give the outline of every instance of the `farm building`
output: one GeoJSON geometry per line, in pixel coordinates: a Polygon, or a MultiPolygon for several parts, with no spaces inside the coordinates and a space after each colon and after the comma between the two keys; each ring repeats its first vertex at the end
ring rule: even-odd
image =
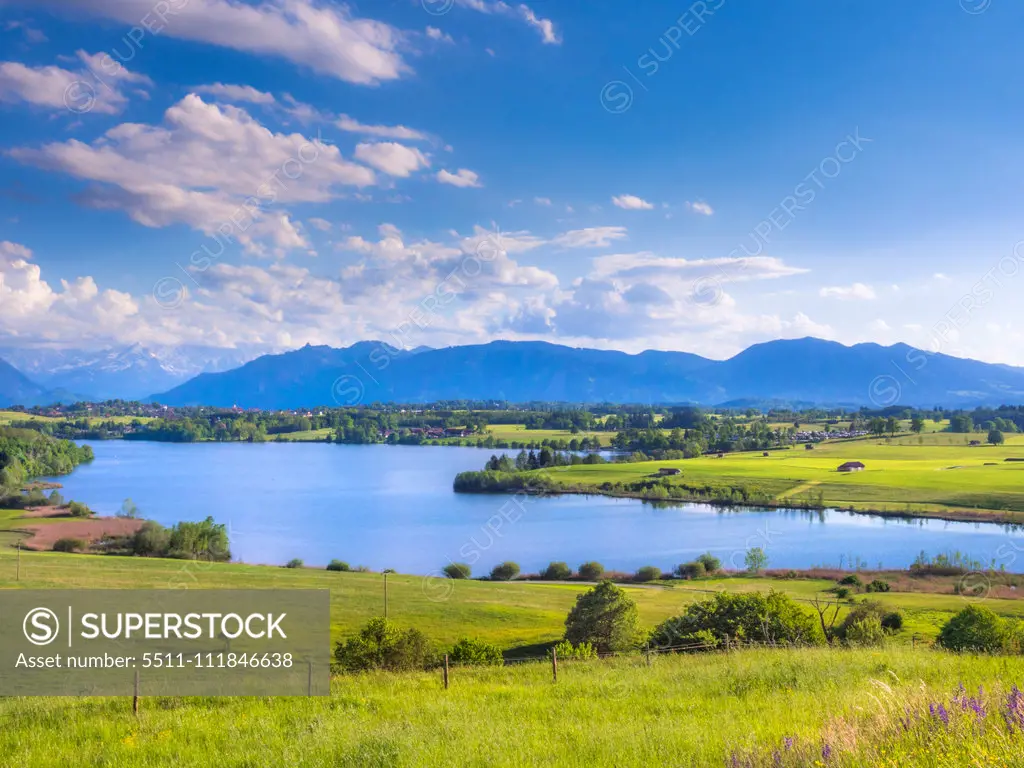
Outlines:
{"type": "Polygon", "coordinates": [[[851,472],[862,471],[867,467],[862,462],[856,461],[850,461],[838,466],[837,471],[842,472],[851,472]]]}
{"type": "Polygon", "coordinates": [[[663,468],[665,467],[659,469],[658,474],[662,476],[672,476],[681,474],[681,470],[677,468],[663,468]]]}

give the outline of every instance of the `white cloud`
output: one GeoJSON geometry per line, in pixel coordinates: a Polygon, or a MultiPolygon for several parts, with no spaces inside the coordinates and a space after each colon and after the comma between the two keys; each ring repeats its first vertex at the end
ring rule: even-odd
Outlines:
{"type": "Polygon", "coordinates": [[[606,226],[602,227],[594,227],[568,231],[555,238],[552,242],[557,245],[568,248],[581,248],[604,247],[611,245],[612,241],[620,240],[627,237],[627,231],[625,227],[617,226],[606,226]]]}
{"type": "Polygon", "coordinates": [[[533,10],[524,3],[514,7],[501,0],[453,0],[459,5],[486,14],[492,14],[521,19],[540,33],[542,41],[546,44],[560,44],[562,40],[551,20],[537,17],[533,10]]]}
{"type": "Polygon", "coordinates": [[[387,138],[410,141],[426,140],[428,136],[422,132],[403,126],[372,125],[364,124],[344,114],[340,116],[334,124],[343,131],[383,138],[387,138]]]}
{"type": "Polygon", "coordinates": [[[819,296],[826,298],[832,298],[840,300],[874,300],[876,297],[876,292],[872,287],[860,282],[857,282],[849,286],[833,286],[820,288],[819,296]]]}
{"type": "Polygon", "coordinates": [[[545,44],[560,44],[562,41],[555,29],[553,22],[548,19],[538,18],[532,9],[525,5],[520,5],[519,10],[526,22],[532,26],[540,32],[542,39],[545,44]]]}
{"type": "Polygon", "coordinates": [[[49,170],[62,172],[96,184],[84,195],[87,203],[96,207],[121,209],[144,227],[162,227],[181,222],[212,236],[227,229],[227,235],[255,253],[262,252],[261,240],[272,244],[276,252],[307,245],[287,214],[274,206],[291,203],[326,202],[341,196],[345,187],[366,187],[377,183],[374,171],[344,159],[338,149],[300,135],[273,133],[240,108],[206,104],[199,95],[189,95],[166,111],[162,126],[127,123],[114,127],[90,145],[77,140],[47,144],[39,148],[17,148],[8,153],[17,160],[49,170]]]}
{"type": "Polygon", "coordinates": [[[0,62],[0,101],[28,103],[52,109],[71,111],[78,114],[89,112],[115,114],[121,111],[129,100],[123,90],[126,85],[151,86],[152,82],[148,77],[130,71],[106,54],[89,54],[79,49],[77,57],[81,65],[73,71],[56,66],[30,67],[18,62],[0,62]]]}
{"type": "Polygon", "coordinates": [[[41,31],[32,26],[30,23],[16,20],[9,20],[4,26],[5,31],[20,31],[25,41],[30,44],[40,44],[48,41],[47,36],[41,31]]]}
{"type": "Polygon", "coordinates": [[[272,94],[261,91],[247,85],[239,85],[217,83],[192,87],[192,92],[203,95],[208,95],[231,102],[243,102],[257,104],[272,105],[276,103],[276,99],[272,94]]]}
{"type": "Polygon", "coordinates": [[[377,143],[359,143],[355,149],[355,158],[366,164],[393,176],[400,177],[407,177],[422,168],[428,167],[430,163],[427,157],[417,149],[393,142],[381,142],[377,143]]]}
{"type": "Polygon", "coordinates": [[[316,217],[311,218],[307,219],[307,223],[311,226],[320,231],[329,232],[332,228],[332,223],[324,219],[316,217]]]}
{"type": "Polygon", "coordinates": [[[714,212],[713,208],[705,202],[699,201],[694,203],[688,202],[686,204],[688,209],[695,213],[706,216],[712,216],[714,212]]]}
{"type": "Polygon", "coordinates": [[[542,206],[549,207],[552,205],[551,199],[546,197],[535,197],[534,200],[535,204],[542,206]]]}
{"type": "Polygon", "coordinates": [[[468,169],[458,169],[454,174],[444,169],[438,172],[436,177],[439,182],[462,188],[481,187],[482,185],[479,181],[478,174],[468,169]]]}
{"type": "Polygon", "coordinates": [[[410,71],[399,50],[404,42],[404,34],[387,23],[354,17],[347,6],[307,0],[264,0],[256,5],[234,0],[173,0],[168,3],[155,3],[151,0],[37,0],[34,5],[44,4],[62,10],[83,12],[140,27],[146,22],[161,35],[211,44],[262,56],[276,56],[348,82],[369,85],[396,79],[410,71]],[[161,15],[155,11],[162,5],[170,6],[161,15]]]}
{"type": "Polygon", "coordinates": [[[612,197],[613,204],[618,207],[625,210],[649,210],[654,208],[653,204],[635,195],[626,194],[612,197]]]}
{"type": "Polygon", "coordinates": [[[426,34],[430,39],[447,43],[454,43],[453,39],[450,35],[435,27],[429,26],[426,29],[426,34]]]}

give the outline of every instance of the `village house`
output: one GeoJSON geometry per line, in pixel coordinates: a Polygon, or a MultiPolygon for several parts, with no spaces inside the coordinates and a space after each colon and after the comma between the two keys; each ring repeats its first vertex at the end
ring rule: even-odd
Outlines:
{"type": "Polygon", "coordinates": [[[677,468],[663,467],[658,470],[658,475],[663,476],[673,476],[681,474],[681,470],[677,468]]]}
{"type": "Polygon", "coordinates": [[[840,465],[837,469],[838,472],[855,472],[864,470],[866,467],[864,463],[857,461],[851,461],[840,465]]]}

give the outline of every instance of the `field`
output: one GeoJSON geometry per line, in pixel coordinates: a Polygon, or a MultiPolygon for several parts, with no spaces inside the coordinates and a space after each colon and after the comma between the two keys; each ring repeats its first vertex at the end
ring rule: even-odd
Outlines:
{"type": "Polygon", "coordinates": [[[568,442],[573,439],[592,438],[597,437],[603,446],[609,446],[616,433],[600,431],[572,433],[567,430],[527,430],[524,424],[498,424],[487,426],[487,430],[497,440],[526,443],[547,440],[564,440],[568,442]]]}
{"type": "Polygon", "coordinates": [[[646,480],[664,466],[680,468],[683,474],[668,479],[669,483],[760,487],[769,490],[778,503],[822,500],[826,505],[869,511],[939,516],[954,519],[1000,519],[1024,522],[1024,462],[1007,462],[1007,458],[1024,458],[1024,435],[1009,435],[1004,446],[969,446],[966,442],[979,436],[934,433],[925,435],[824,442],[807,451],[801,445],[790,449],[770,451],[767,457],[758,452],[708,456],[688,460],[576,466],[544,470],[553,481],[577,490],[597,489],[604,483],[631,483],[646,480]],[[866,470],[852,473],[836,472],[838,465],[853,460],[864,462],[866,470]]]}
{"type": "MultiPolygon", "coordinates": [[[[537,659],[498,668],[453,668],[451,690],[443,690],[440,673],[370,674],[334,677],[330,698],[144,698],[139,718],[132,716],[130,698],[0,698],[0,763],[15,766],[205,766],[216,753],[218,766],[473,766],[830,765],[1006,765],[1019,748],[1007,735],[991,736],[1011,683],[1024,684],[1024,658],[955,656],[929,647],[940,625],[968,602],[951,592],[956,578],[918,579],[922,592],[892,592],[874,597],[905,612],[905,629],[883,649],[764,649],[694,656],[619,657],[593,662],[562,662],[556,684],[542,652],[562,635],[564,617],[585,584],[457,581],[393,574],[388,579],[388,615],[401,626],[416,626],[442,648],[466,636],[494,642],[511,658],[537,659]],[[940,734],[928,720],[928,703],[949,700],[961,682],[972,691],[984,685],[993,719],[985,739],[957,736],[952,729],[974,727],[959,720],[940,734]],[[907,709],[922,713],[922,732],[905,733],[899,724],[907,709]],[[945,758],[914,761],[928,749],[945,758]],[[775,762],[780,749],[790,762],[775,762]]],[[[151,559],[21,552],[3,546],[0,550],[0,589],[95,588],[326,588],[331,590],[332,639],[342,639],[384,609],[382,575],[151,559]]],[[[732,577],[626,589],[639,606],[642,626],[651,627],[714,591],[782,590],[804,604],[835,584],[829,580],[732,577]]],[[[1024,618],[1024,600],[988,598],[982,603],[1005,616],[1024,618]]],[[[894,589],[916,580],[893,573],[894,589]]],[[[14,513],[4,513],[4,526],[15,526],[14,513]]]]}
{"type": "MultiPolygon", "coordinates": [[[[14,411],[0,411],[0,426],[8,425],[13,422],[22,421],[35,421],[56,423],[65,421],[67,419],[30,414],[14,411]]],[[[153,421],[155,417],[138,416],[108,416],[106,417],[89,417],[87,420],[91,427],[106,422],[112,422],[116,424],[129,424],[137,420],[143,423],[153,421]]]]}

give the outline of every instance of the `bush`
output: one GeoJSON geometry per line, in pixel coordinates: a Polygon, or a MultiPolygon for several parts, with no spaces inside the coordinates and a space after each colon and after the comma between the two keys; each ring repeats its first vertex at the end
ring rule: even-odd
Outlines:
{"type": "Polygon", "coordinates": [[[857,574],[851,574],[846,576],[839,581],[839,584],[849,586],[856,587],[860,588],[864,584],[857,574]]]}
{"type": "Polygon", "coordinates": [[[634,576],[635,581],[644,583],[653,581],[661,578],[661,573],[660,569],[654,566],[644,566],[637,570],[634,576]]]}
{"type": "Polygon", "coordinates": [[[65,537],[57,540],[53,546],[53,551],[60,552],[77,552],[85,550],[88,545],[86,541],[80,538],[65,537]]]}
{"type": "Polygon", "coordinates": [[[578,568],[577,572],[580,579],[587,581],[597,581],[604,575],[604,566],[596,561],[592,561],[581,564],[578,568]]]}
{"type": "Polygon", "coordinates": [[[879,593],[889,592],[891,588],[889,582],[883,579],[875,579],[868,584],[866,588],[868,592],[879,593]]]}
{"type": "Polygon", "coordinates": [[[787,644],[819,644],[824,641],[817,620],[804,611],[790,598],[781,592],[771,591],[766,595],[759,593],[740,594],[720,593],[709,599],[690,605],[683,614],[664,622],[655,629],[651,639],[651,644],[666,649],[688,644],[715,645],[724,643],[727,638],[732,642],[751,642],[787,644]]]}
{"type": "Polygon", "coordinates": [[[948,621],[942,628],[938,637],[938,644],[947,649],[957,651],[994,652],[1001,649],[1007,637],[1006,623],[990,609],[972,605],[964,609],[948,621]]]}
{"type": "Polygon", "coordinates": [[[575,646],[567,640],[563,640],[554,646],[553,651],[559,660],[579,660],[584,661],[598,658],[598,653],[592,644],[585,642],[575,646]]]}
{"type": "Polygon", "coordinates": [[[436,664],[436,658],[425,635],[416,629],[402,630],[386,619],[378,617],[370,620],[357,636],[336,645],[334,654],[336,663],[344,671],[359,671],[376,670],[403,671],[428,669],[436,664]]]}
{"type": "Polygon", "coordinates": [[[700,578],[705,576],[707,572],[706,567],[702,561],[698,560],[696,561],[682,564],[677,567],[676,571],[678,575],[684,578],[691,579],[700,578]]]}
{"type": "Polygon", "coordinates": [[[492,644],[473,639],[463,638],[456,643],[449,654],[449,658],[452,663],[476,665],[500,665],[504,663],[502,654],[499,648],[492,644]]]}
{"type": "Polygon", "coordinates": [[[893,611],[884,615],[881,620],[881,625],[886,631],[894,633],[899,631],[903,628],[904,618],[902,614],[898,611],[893,611]]]}
{"type": "Polygon", "coordinates": [[[167,557],[170,544],[170,531],[154,521],[147,521],[131,536],[131,551],[138,556],[167,557]]]}
{"type": "Polygon", "coordinates": [[[885,632],[881,623],[877,616],[867,616],[851,623],[846,627],[845,638],[847,643],[858,646],[879,645],[883,644],[885,639],[885,632]]]}
{"type": "Polygon", "coordinates": [[[335,559],[334,558],[326,567],[326,571],[343,572],[347,572],[351,570],[350,565],[346,562],[335,559]]]}
{"type": "Polygon", "coordinates": [[[833,591],[836,595],[838,599],[846,599],[850,597],[851,593],[850,587],[839,587],[833,588],[833,591]]]}
{"type": "Polygon", "coordinates": [[[471,568],[468,564],[460,563],[450,563],[442,569],[443,573],[449,578],[454,579],[469,579],[471,576],[471,568]]]}
{"type": "Polygon", "coordinates": [[[303,559],[295,558],[288,561],[284,567],[291,569],[297,569],[302,568],[304,565],[303,559]]]}
{"type": "Polygon", "coordinates": [[[706,573],[711,574],[715,573],[721,569],[721,560],[710,553],[704,553],[695,560],[704,566],[706,573]]]}
{"type": "Polygon", "coordinates": [[[604,653],[630,650],[637,646],[640,636],[637,605],[621,588],[608,581],[603,581],[586,592],[576,596],[575,604],[567,616],[565,623],[566,628],[565,639],[575,645],[590,643],[598,653],[604,653]]]}
{"type": "Polygon", "coordinates": [[[69,514],[74,517],[80,517],[84,518],[92,515],[92,512],[86,504],[72,500],[69,504],[69,514]]]}
{"type": "Polygon", "coordinates": [[[551,562],[544,570],[541,574],[541,577],[546,580],[561,581],[571,578],[572,572],[568,565],[564,562],[551,562]]]}
{"type": "Polygon", "coordinates": [[[763,549],[759,547],[754,547],[747,551],[745,557],[745,564],[748,572],[752,574],[757,574],[767,566],[768,562],[768,558],[763,549]]]}
{"type": "Polygon", "coordinates": [[[509,560],[494,567],[491,572],[490,579],[494,581],[510,581],[520,574],[520,566],[516,563],[509,560]]]}

